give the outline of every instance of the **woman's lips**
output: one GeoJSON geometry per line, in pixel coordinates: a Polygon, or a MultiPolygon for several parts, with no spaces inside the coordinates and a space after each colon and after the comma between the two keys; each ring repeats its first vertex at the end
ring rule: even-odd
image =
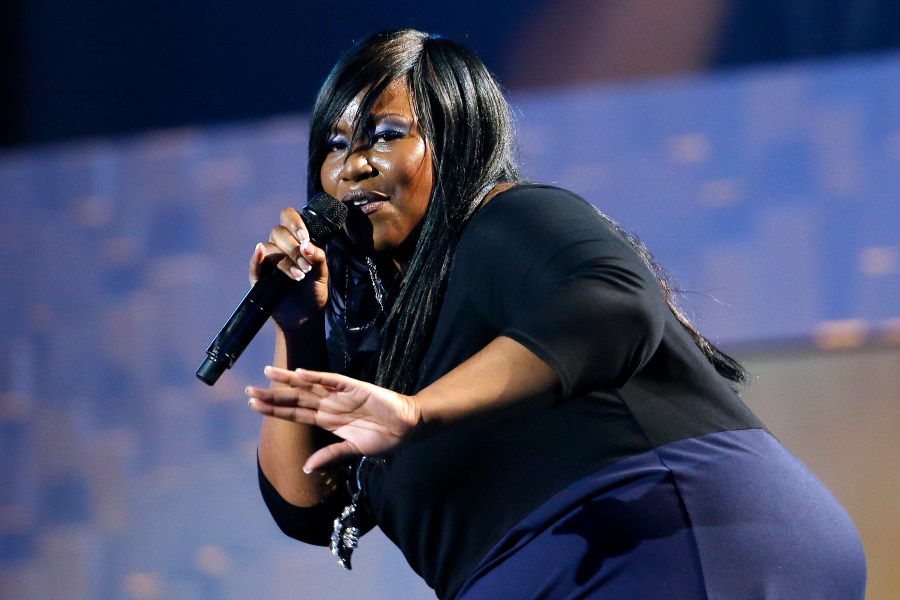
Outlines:
{"type": "Polygon", "coordinates": [[[380,209],[384,203],[383,201],[373,201],[358,205],[361,210],[364,214],[368,215],[380,209]]]}
{"type": "Polygon", "coordinates": [[[384,195],[376,192],[359,190],[350,192],[343,197],[341,201],[359,210],[364,214],[368,215],[380,209],[387,199],[384,195]]]}

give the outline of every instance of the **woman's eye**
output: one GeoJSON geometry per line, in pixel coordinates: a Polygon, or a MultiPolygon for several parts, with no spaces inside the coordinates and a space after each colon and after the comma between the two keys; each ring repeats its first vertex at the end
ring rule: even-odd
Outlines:
{"type": "Polygon", "coordinates": [[[329,139],[326,146],[329,152],[342,151],[347,148],[347,142],[341,138],[333,138],[329,139]]]}
{"type": "Polygon", "coordinates": [[[373,135],[373,143],[383,142],[387,142],[395,140],[400,138],[404,136],[403,132],[395,130],[385,130],[381,131],[376,131],[373,135]]]}

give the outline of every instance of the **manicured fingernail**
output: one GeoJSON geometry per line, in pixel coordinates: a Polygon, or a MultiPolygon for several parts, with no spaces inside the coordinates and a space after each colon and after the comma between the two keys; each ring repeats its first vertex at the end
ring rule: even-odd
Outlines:
{"type": "Polygon", "coordinates": [[[265,366],[264,369],[264,373],[267,377],[272,371],[272,367],[270,366],[265,366]]]}
{"type": "Polygon", "coordinates": [[[291,276],[297,281],[301,280],[305,277],[305,273],[296,266],[292,266],[290,269],[291,276]]]}
{"type": "Polygon", "coordinates": [[[312,474],[313,470],[309,469],[304,465],[302,469],[304,473],[308,475],[312,474]]]}
{"type": "Polygon", "coordinates": [[[258,243],[255,248],[255,252],[258,253],[264,253],[264,246],[262,243],[258,243]]]}

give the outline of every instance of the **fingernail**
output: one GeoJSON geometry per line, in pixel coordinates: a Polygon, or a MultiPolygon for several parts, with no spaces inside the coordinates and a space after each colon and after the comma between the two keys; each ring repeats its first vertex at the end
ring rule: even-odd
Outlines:
{"type": "Polygon", "coordinates": [[[313,470],[309,469],[304,465],[302,469],[304,473],[308,475],[312,474],[313,470]]]}
{"type": "Polygon", "coordinates": [[[305,273],[296,266],[292,266],[290,269],[291,276],[297,281],[301,280],[305,277],[305,273]]]}
{"type": "Polygon", "coordinates": [[[264,369],[264,374],[267,376],[271,373],[272,367],[270,366],[265,366],[264,369]]]}
{"type": "Polygon", "coordinates": [[[255,252],[258,253],[264,253],[264,246],[262,243],[258,243],[255,248],[255,252]]]}
{"type": "Polygon", "coordinates": [[[250,398],[248,401],[248,406],[251,408],[255,408],[256,402],[254,398],[250,398]]]}

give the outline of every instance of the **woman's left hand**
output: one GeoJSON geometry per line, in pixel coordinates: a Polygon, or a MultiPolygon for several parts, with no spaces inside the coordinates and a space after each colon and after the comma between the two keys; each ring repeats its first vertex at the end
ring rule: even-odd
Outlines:
{"type": "Polygon", "coordinates": [[[272,381],[280,385],[271,388],[247,387],[245,391],[250,398],[249,405],[259,413],[277,418],[316,426],[333,433],[344,440],[324,447],[312,454],[303,466],[306,473],[354,456],[374,456],[389,453],[408,441],[421,426],[421,412],[415,397],[403,395],[375,385],[337,374],[300,369],[293,371],[267,366],[264,373],[272,381]]]}

